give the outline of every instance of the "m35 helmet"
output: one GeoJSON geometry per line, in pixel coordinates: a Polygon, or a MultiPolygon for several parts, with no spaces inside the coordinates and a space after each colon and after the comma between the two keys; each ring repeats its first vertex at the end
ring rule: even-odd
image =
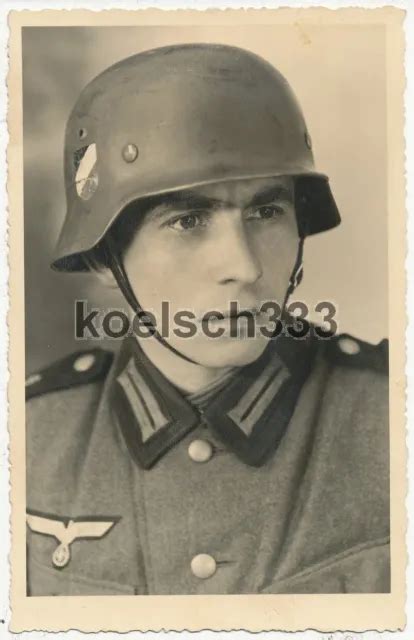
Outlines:
{"type": "Polygon", "coordinates": [[[135,201],[170,192],[222,181],[287,175],[295,177],[295,204],[300,237],[327,230],[339,224],[340,217],[326,176],[315,170],[310,137],[299,105],[287,81],[273,66],[252,52],[230,46],[210,44],[186,44],[159,48],[132,56],[110,67],[90,82],[82,92],[68,120],[65,139],[64,165],[67,211],[52,267],[64,271],[80,271],[88,269],[86,256],[104,238],[107,231],[126,207],[135,201]]]}

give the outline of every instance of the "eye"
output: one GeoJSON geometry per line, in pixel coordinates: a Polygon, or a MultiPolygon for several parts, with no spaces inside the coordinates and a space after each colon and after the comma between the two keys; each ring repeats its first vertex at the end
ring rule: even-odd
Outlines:
{"type": "Polygon", "coordinates": [[[286,213],[282,206],[274,204],[270,205],[266,205],[259,207],[248,214],[248,219],[261,220],[270,220],[275,219],[286,213]]]}
{"type": "Polygon", "coordinates": [[[201,212],[192,212],[187,214],[183,215],[168,222],[168,226],[173,229],[177,231],[191,231],[196,229],[202,227],[206,226],[206,217],[205,213],[201,212]]]}

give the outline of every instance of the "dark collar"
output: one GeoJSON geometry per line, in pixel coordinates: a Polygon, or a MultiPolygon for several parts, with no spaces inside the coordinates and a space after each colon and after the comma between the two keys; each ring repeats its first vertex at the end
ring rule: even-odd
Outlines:
{"type": "Polygon", "coordinates": [[[287,427],[303,384],[309,374],[315,354],[316,345],[313,339],[296,340],[282,337],[270,342],[263,355],[252,364],[242,368],[219,393],[212,398],[203,409],[197,408],[174,387],[147,358],[135,338],[131,337],[125,340],[117,360],[111,398],[116,418],[131,454],[139,466],[148,469],[202,421],[245,463],[254,466],[260,466],[274,453],[287,427]]]}

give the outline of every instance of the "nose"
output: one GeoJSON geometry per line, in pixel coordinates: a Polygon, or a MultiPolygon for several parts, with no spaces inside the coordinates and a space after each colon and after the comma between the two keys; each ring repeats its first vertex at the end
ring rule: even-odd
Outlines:
{"type": "Polygon", "coordinates": [[[216,278],[220,284],[225,284],[233,282],[239,282],[247,284],[253,284],[262,276],[262,268],[251,239],[248,234],[241,216],[233,211],[231,215],[225,215],[220,216],[221,220],[219,235],[216,244],[216,257],[215,264],[216,278]]]}

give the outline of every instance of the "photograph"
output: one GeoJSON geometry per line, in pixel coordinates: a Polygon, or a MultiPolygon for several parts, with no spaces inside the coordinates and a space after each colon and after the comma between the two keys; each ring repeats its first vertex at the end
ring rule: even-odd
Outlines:
{"type": "MultiPolygon", "coordinates": [[[[15,20],[14,34],[20,51],[21,173],[14,183],[21,196],[21,221],[15,228],[20,324],[19,379],[26,400],[14,446],[19,462],[24,533],[15,543],[14,556],[24,567],[19,574],[19,596],[31,608],[62,596],[130,596],[143,607],[150,596],[241,596],[254,605],[257,596],[339,596],[350,606],[350,597],[373,596],[372,606],[401,617],[395,598],[402,593],[403,531],[403,502],[392,493],[403,480],[404,460],[390,446],[404,446],[402,335],[396,335],[393,313],[403,311],[403,244],[394,260],[395,239],[389,232],[390,198],[400,238],[404,238],[403,194],[390,179],[390,163],[403,162],[402,125],[395,120],[395,150],[389,144],[390,95],[389,28],[400,28],[400,14],[391,9],[382,20],[352,20],[352,13],[322,21],[296,18],[269,21],[235,11],[215,20],[181,16],[141,21],[137,11],[134,24],[84,12],[65,12],[67,21],[28,12],[15,20]]],[[[75,607],[76,598],[63,598],[61,606],[75,607]]]]}

